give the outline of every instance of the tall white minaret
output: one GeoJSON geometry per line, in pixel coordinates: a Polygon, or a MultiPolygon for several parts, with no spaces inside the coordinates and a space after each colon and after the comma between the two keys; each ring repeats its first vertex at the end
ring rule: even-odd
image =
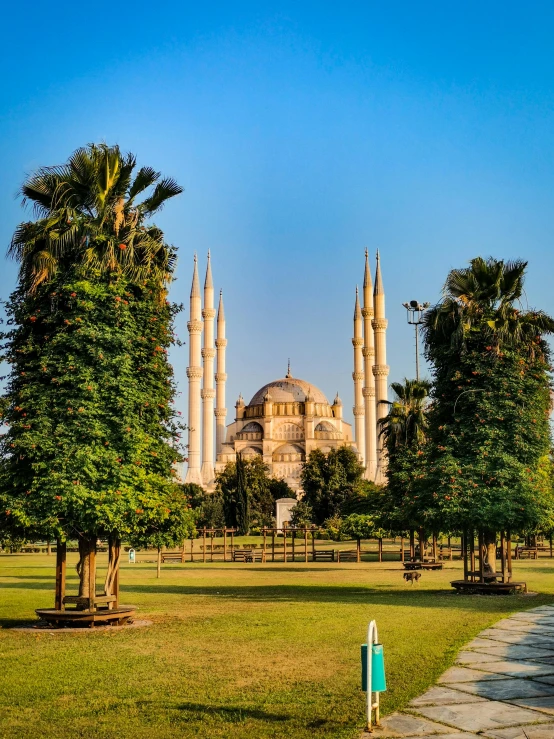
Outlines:
{"type": "Polygon", "coordinates": [[[377,437],[375,391],[375,379],[373,373],[373,366],[375,353],[374,344],[374,334],[372,324],[372,320],[374,316],[372,284],[367,248],[365,254],[365,266],[363,288],[363,306],[362,310],[364,334],[364,345],[363,349],[364,365],[364,383],[363,392],[365,412],[365,440],[366,448],[365,455],[366,471],[365,478],[374,482],[377,474],[377,437]]]}
{"type": "Polygon", "coordinates": [[[222,446],[225,439],[226,424],[225,389],[227,375],[225,371],[225,365],[227,341],[225,337],[225,318],[222,291],[220,291],[219,303],[217,317],[217,337],[215,343],[217,351],[217,362],[215,379],[216,381],[216,406],[215,410],[216,424],[216,454],[220,454],[222,450],[222,446]]]}
{"type": "Polygon", "coordinates": [[[214,321],[216,314],[214,306],[214,292],[211,268],[210,252],[208,251],[207,267],[204,286],[204,308],[201,313],[204,320],[204,345],[202,350],[203,368],[203,387],[201,392],[202,402],[202,468],[201,466],[203,485],[210,485],[214,479],[214,401],[216,393],[214,387],[214,360],[216,352],[214,346],[214,321]]]}
{"type": "Polygon", "coordinates": [[[363,396],[363,382],[364,378],[363,365],[363,353],[362,355],[363,340],[362,314],[359,301],[358,289],[356,286],[356,291],[354,317],[354,335],[352,342],[354,349],[354,371],[352,375],[354,382],[354,404],[353,411],[355,422],[355,440],[357,449],[362,463],[365,467],[365,430],[363,396]]]}
{"type": "MultiPolygon", "coordinates": [[[[377,261],[374,292],[374,317],[372,324],[374,330],[375,350],[375,363],[373,367],[373,373],[375,380],[376,415],[377,421],[388,413],[388,396],[387,379],[389,372],[389,367],[386,363],[386,331],[388,323],[385,316],[385,296],[381,272],[379,251],[377,251],[377,261]]],[[[384,446],[380,437],[378,435],[378,465],[376,481],[383,482],[386,463],[384,446]]]]}
{"type": "Polygon", "coordinates": [[[187,325],[189,336],[189,365],[186,370],[189,384],[188,421],[188,467],[185,482],[202,485],[200,452],[201,442],[201,381],[203,374],[201,363],[201,337],[202,329],[201,296],[197,265],[197,257],[195,254],[193,277],[190,298],[190,319],[187,325]]]}

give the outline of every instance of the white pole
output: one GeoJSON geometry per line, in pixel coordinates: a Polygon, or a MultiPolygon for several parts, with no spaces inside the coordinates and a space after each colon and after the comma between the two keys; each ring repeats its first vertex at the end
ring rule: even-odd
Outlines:
{"type": "Polygon", "coordinates": [[[369,623],[367,635],[367,723],[367,730],[372,732],[372,712],[375,708],[375,725],[379,726],[380,721],[379,708],[379,692],[375,693],[375,701],[373,701],[372,682],[372,645],[378,643],[378,634],[376,622],[377,621],[373,620],[369,623]]]}

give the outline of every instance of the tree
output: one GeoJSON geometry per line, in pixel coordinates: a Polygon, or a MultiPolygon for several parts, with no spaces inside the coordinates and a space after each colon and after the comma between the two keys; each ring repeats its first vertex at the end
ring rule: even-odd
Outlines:
{"type": "Polygon", "coordinates": [[[160,578],[161,568],[161,553],[163,547],[173,547],[182,545],[186,539],[196,536],[195,513],[178,488],[165,500],[173,507],[162,509],[158,506],[143,509],[141,529],[131,534],[130,543],[135,547],[155,547],[157,551],[157,577],[160,578]]]}
{"type": "Polygon", "coordinates": [[[79,150],[66,166],[41,170],[22,187],[25,199],[34,202],[39,219],[18,227],[10,251],[20,262],[20,280],[7,305],[8,329],[2,336],[4,359],[12,366],[2,406],[2,421],[9,427],[0,440],[0,510],[6,511],[4,526],[29,538],[77,539],[79,546],[80,595],[88,596],[88,570],[97,539],[106,538],[111,546],[119,540],[148,532],[150,518],[158,520],[177,490],[172,468],[179,459],[180,424],[172,403],[175,392],[172,369],[166,355],[173,340],[173,319],[179,308],[165,300],[162,276],[170,279],[175,257],[159,230],[143,223],[170,195],[168,188],[155,188],[151,197],[135,208],[133,201],[148,178],[144,168],[131,183],[134,157],[104,146],[79,150]],[[114,251],[114,239],[120,244],[118,259],[108,259],[114,251]]]}
{"type": "MultiPolygon", "coordinates": [[[[271,492],[275,492],[280,498],[282,491],[282,487],[273,485],[274,479],[269,477],[269,467],[263,463],[261,457],[242,459],[244,477],[243,490],[247,493],[250,528],[255,527],[271,526],[274,522],[275,508],[275,499],[271,492]]],[[[238,475],[237,462],[229,462],[222,471],[216,474],[216,485],[214,494],[221,497],[225,522],[226,527],[240,528],[239,513],[239,506],[244,504],[239,502],[238,475]]]]}
{"type": "Polygon", "coordinates": [[[405,379],[403,383],[391,383],[395,398],[390,405],[388,414],[379,421],[380,433],[386,445],[388,462],[386,471],[387,481],[386,495],[382,503],[380,519],[381,525],[388,529],[398,532],[421,527],[430,523],[421,514],[418,503],[420,497],[414,491],[424,467],[424,453],[428,423],[427,419],[428,397],[431,384],[425,380],[413,380],[405,379]]]}
{"type": "Polygon", "coordinates": [[[202,528],[222,528],[226,525],[223,513],[223,503],[221,494],[217,492],[206,493],[202,487],[193,483],[183,484],[182,489],[184,494],[195,513],[197,527],[202,528]]]}
{"type": "Polygon", "coordinates": [[[236,515],[238,535],[248,535],[250,527],[250,516],[249,495],[247,487],[244,461],[240,454],[236,454],[236,461],[237,484],[236,493],[236,515]]]}
{"type": "Polygon", "coordinates": [[[362,487],[362,477],[364,469],[360,463],[356,452],[347,446],[343,446],[325,453],[318,449],[313,450],[302,467],[301,478],[301,486],[304,492],[303,501],[310,505],[313,511],[314,522],[319,525],[334,515],[340,515],[343,507],[347,502],[358,496],[362,487]]]}
{"type": "Polygon", "coordinates": [[[484,530],[489,551],[489,565],[495,570],[496,532],[507,529],[520,530],[541,527],[551,529],[554,522],[554,504],[551,479],[549,416],[550,403],[549,350],[543,336],[554,331],[554,320],[541,311],[522,311],[518,301],[522,294],[526,263],[477,258],[467,268],[450,272],[445,284],[443,300],[426,314],[424,329],[426,354],[433,367],[433,403],[429,412],[429,442],[426,456],[427,469],[420,486],[419,508],[453,530],[470,529],[484,530]]]}
{"type": "Polygon", "coordinates": [[[290,524],[295,527],[300,528],[310,527],[313,523],[313,511],[310,505],[302,499],[292,508],[290,515],[290,524]]]}
{"type": "Polygon", "coordinates": [[[381,537],[383,533],[376,524],[375,520],[371,516],[362,514],[351,514],[342,520],[340,530],[343,537],[356,539],[358,561],[360,560],[361,540],[365,540],[377,537],[381,537]]]}

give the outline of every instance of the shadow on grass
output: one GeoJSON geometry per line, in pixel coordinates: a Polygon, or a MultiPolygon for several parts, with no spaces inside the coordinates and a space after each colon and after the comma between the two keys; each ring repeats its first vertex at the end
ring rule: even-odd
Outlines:
{"type": "Polygon", "coordinates": [[[241,723],[249,719],[254,719],[266,722],[280,722],[289,721],[292,717],[287,714],[270,713],[259,709],[251,709],[240,706],[221,706],[209,704],[191,703],[184,703],[177,706],[178,709],[191,715],[188,720],[197,720],[203,722],[207,719],[211,721],[223,721],[229,723],[241,723]]]}
{"type": "Polygon", "coordinates": [[[398,590],[388,587],[336,586],[291,585],[273,586],[228,586],[216,585],[209,587],[167,584],[162,582],[150,585],[144,584],[121,585],[121,592],[159,596],[161,594],[183,596],[202,596],[259,602],[312,602],[345,604],[374,605],[382,604],[424,608],[465,608],[471,610],[488,611],[492,613],[512,607],[523,610],[540,604],[543,600],[551,602],[553,596],[530,600],[520,596],[484,597],[458,595],[455,591],[447,589],[433,589],[425,590],[407,586],[405,590],[398,590]]]}

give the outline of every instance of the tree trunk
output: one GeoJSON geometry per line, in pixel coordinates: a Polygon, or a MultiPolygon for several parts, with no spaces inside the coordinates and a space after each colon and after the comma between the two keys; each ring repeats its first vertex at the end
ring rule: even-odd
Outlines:
{"type": "Polygon", "coordinates": [[[157,560],[157,578],[160,578],[161,570],[161,558],[162,560],[161,553],[161,547],[158,547],[157,560]]]}
{"type": "Polygon", "coordinates": [[[79,585],[79,596],[89,598],[95,594],[90,592],[90,583],[94,583],[96,578],[95,565],[96,537],[83,537],[79,538],[78,542],[80,559],[77,565],[77,571],[80,580],[79,585]]]}
{"type": "Polygon", "coordinates": [[[490,569],[489,570],[492,574],[496,574],[496,552],[497,548],[496,543],[496,531],[488,530],[483,531],[483,539],[486,552],[487,563],[490,569]]]}

